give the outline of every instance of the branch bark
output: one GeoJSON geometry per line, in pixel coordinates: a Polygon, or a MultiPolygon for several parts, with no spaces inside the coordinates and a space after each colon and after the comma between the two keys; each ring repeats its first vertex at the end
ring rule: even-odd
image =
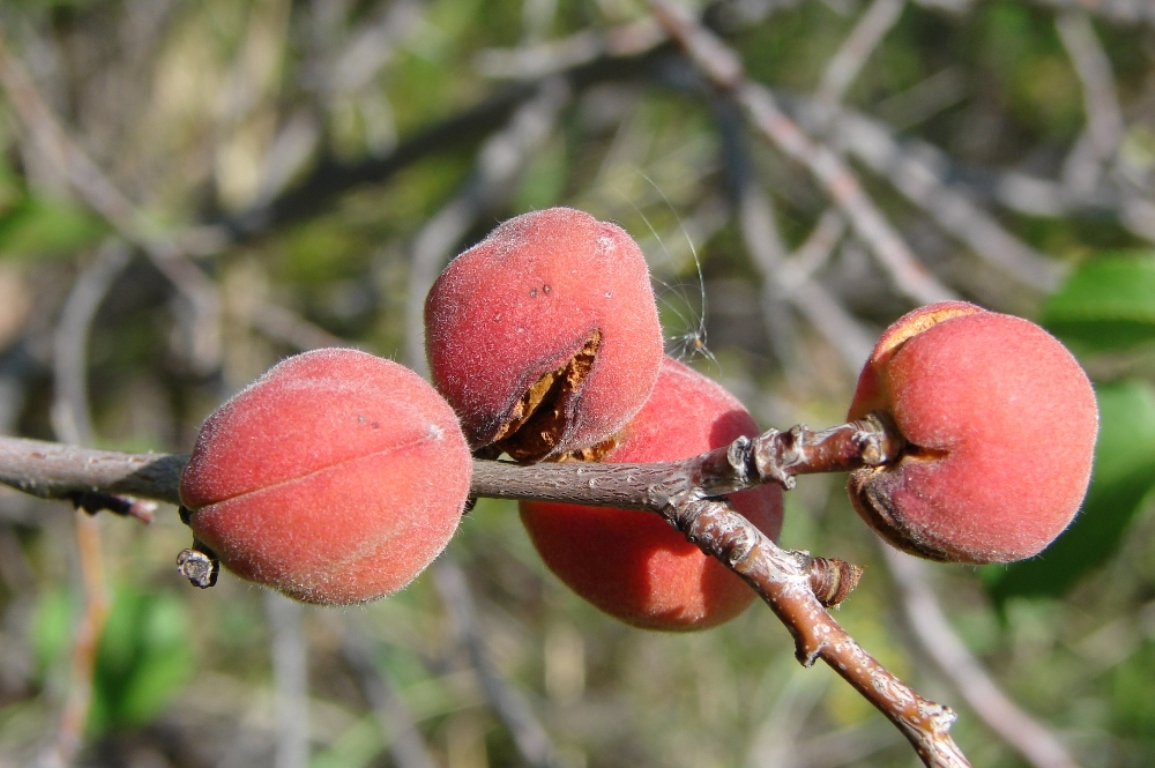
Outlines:
{"type": "MultiPolygon", "coordinates": [[[[685,460],[651,464],[588,464],[578,462],[524,466],[506,462],[475,460],[471,494],[511,499],[534,499],[648,510],[659,514],[705,552],[723,562],[750,585],[794,636],[797,660],[807,666],[822,659],[889,718],[910,741],[926,765],[955,768],[969,765],[948,734],[955,715],[950,709],[924,699],[865,652],[827,612],[851,591],[861,571],[846,563],[782,549],[728,505],[724,495],[770,481],[791,489],[798,474],[844,471],[894,461],[904,443],[890,421],[873,414],[864,419],[817,432],[800,425],[784,432],[773,430],[685,460]]],[[[136,454],[86,449],[14,437],[0,437],[0,482],[44,498],[69,498],[78,493],[131,494],[179,504],[179,481],[186,455],[136,454]]]]}

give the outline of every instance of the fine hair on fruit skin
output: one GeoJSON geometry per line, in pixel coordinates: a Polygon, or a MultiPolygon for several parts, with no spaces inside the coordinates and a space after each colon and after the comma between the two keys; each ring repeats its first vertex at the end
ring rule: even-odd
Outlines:
{"type": "Polygon", "coordinates": [[[908,444],[897,463],[854,471],[849,480],[850,497],[857,511],[882,537],[901,549],[930,559],[978,564],[1019,560],[1038,554],[1067,527],[1079,509],[1089,483],[1099,416],[1094,391],[1079,364],[1059,341],[1031,321],[961,302],[947,302],[919,308],[896,321],[882,336],[860,377],[848,418],[857,419],[874,410],[890,415],[908,444]]]}
{"type": "Polygon", "coordinates": [[[468,493],[473,460],[453,411],[426,381],[397,363],[350,349],[324,349],[298,355],[280,363],[213,413],[204,424],[181,480],[180,493],[195,537],[239,577],[274,588],[305,603],[350,604],[374,600],[402,589],[440,553],[457,528],[468,493]]]}
{"type": "MultiPolygon", "coordinates": [[[[737,575],[702,551],[658,516],[648,512],[523,500],[520,505],[523,523],[544,562],[565,584],[601,610],[638,628],[672,631],[698,630],[716,626],[737,616],[756,598],[753,592],[737,575]]],[[[619,436],[617,445],[602,460],[608,462],[657,462],[686,458],[730,443],[739,437],[759,434],[754,420],[738,401],[721,386],[676,360],[666,358],[651,398],[619,436]]],[[[774,540],[782,525],[782,490],[776,485],[762,485],[729,496],[734,508],[774,540]]]]}
{"type": "Polygon", "coordinates": [[[470,446],[490,458],[504,452],[518,461],[537,461],[591,448],[614,434],[640,409],[653,387],[662,358],[663,340],[648,267],[639,246],[619,227],[573,209],[553,208],[520,215],[501,224],[484,240],[455,258],[438,278],[427,297],[425,307],[426,349],[433,383],[459,415],[470,446]]]}

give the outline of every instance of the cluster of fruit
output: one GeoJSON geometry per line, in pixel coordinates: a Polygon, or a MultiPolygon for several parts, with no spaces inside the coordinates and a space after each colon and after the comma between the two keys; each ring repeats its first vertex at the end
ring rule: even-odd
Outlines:
{"type": "MultiPolygon", "coordinates": [[[[399,364],[353,350],[322,350],[288,358],[209,417],[182,478],[181,495],[197,542],[238,575],[307,602],[344,605],[377,599],[404,587],[435,558],[451,538],[468,500],[473,457],[539,461],[659,462],[694,456],[759,432],[750,414],[721,386],[665,355],[648,269],[640,249],[622,229],[575,210],[557,208],[512,218],[447,266],[426,299],[426,341],[433,386],[399,364]]],[[[900,548],[935,559],[969,562],[1007,561],[1037,554],[1069,524],[1086,491],[1097,424],[1095,398],[1084,372],[1057,340],[1027,321],[959,302],[916,309],[886,330],[863,372],[848,416],[886,411],[908,443],[898,461],[852,473],[849,492],[858,512],[879,534],[900,548]]],[[[755,597],[737,577],[651,513],[542,502],[521,502],[521,517],[544,562],[572,589],[606,612],[639,627],[673,630],[714,626],[740,613],[755,597]]],[[[731,495],[732,506],[773,539],[782,524],[782,489],[766,484],[731,495]]]]}

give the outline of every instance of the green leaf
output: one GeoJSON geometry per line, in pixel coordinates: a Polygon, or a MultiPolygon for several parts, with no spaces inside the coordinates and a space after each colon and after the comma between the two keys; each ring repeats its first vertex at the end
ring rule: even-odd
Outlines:
{"type": "Polygon", "coordinates": [[[0,257],[31,258],[67,256],[94,244],[106,231],[105,225],[89,212],[66,201],[37,197],[32,197],[24,200],[10,210],[0,215],[0,257]]]}
{"type": "Polygon", "coordinates": [[[1039,557],[1007,566],[988,566],[981,571],[992,596],[1000,603],[1014,596],[1060,596],[1069,590],[1081,577],[1102,564],[1117,550],[1129,524],[1155,486],[1155,388],[1150,383],[1134,380],[1101,385],[1097,390],[1100,413],[1100,432],[1095,454],[1095,467],[1089,492],[1082,510],[1071,527],[1039,557]]]}
{"type": "Polygon", "coordinates": [[[193,669],[193,658],[189,639],[185,603],[174,596],[161,593],[138,593],[125,587],[118,590],[100,642],[94,678],[94,698],[89,723],[89,731],[98,733],[111,728],[138,726],[153,719],[190,677],[193,669]]]}
{"type": "Polygon", "coordinates": [[[67,656],[72,638],[74,627],[73,615],[75,607],[64,589],[56,588],[45,591],[38,597],[33,615],[31,636],[33,652],[36,660],[38,673],[42,679],[48,676],[51,669],[59,664],[63,664],[67,656]]]}
{"type": "Polygon", "coordinates": [[[1093,351],[1118,350],[1155,339],[1155,254],[1142,254],[1105,256],[1086,262],[1070,275],[1060,290],[1049,298],[1044,307],[1042,320],[1044,325],[1065,341],[1078,349],[1093,351]]]}

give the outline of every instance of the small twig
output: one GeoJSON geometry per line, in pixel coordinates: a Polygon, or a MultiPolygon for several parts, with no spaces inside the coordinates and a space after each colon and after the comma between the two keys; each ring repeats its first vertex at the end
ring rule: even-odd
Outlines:
{"type": "Polygon", "coordinates": [[[655,13],[668,32],[710,81],[742,107],[748,119],[778,149],[802,164],[848,218],[855,231],[870,247],[897,290],[920,305],[956,298],[954,292],[944,286],[927,270],[865,192],[852,169],[830,148],[807,135],[798,124],[783,112],[768,89],[746,79],[741,59],[716,36],[672,6],[659,0],[653,0],[651,4],[655,13]]]}
{"type": "Polygon", "coordinates": [[[69,497],[76,509],[84,511],[90,515],[94,515],[101,511],[106,511],[121,516],[134,518],[146,524],[150,523],[154,520],[155,503],[140,500],[125,496],[88,491],[71,493],[69,497]]]}
{"type": "Polygon", "coordinates": [[[72,493],[94,492],[150,498],[175,505],[179,503],[179,479],[188,456],[168,454],[138,454],[82,448],[56,443],[0,435],[0,482],[34,496],[51,499],[70,498],[72,493]]]}
{"type": "Polygon", "coordinates": [[[829,61],[815,93],[822,117],[819,124],[824,128],[834,116],[847,91],[858,76],[872,54],[899,19],[905,6],[905,0],[873,0],[851,32],[829,61]]]}
{"type": "MultiPolygon", "coordinates": [[[[946,154],[931,145],[914,139],[899,140],[886,125],[863,114],[844,109],[840,111],[831,128],[831,140],[840,148],[851,153],[881,178],[889,182],[914,205],[924,210],[945,231],[969,246],[976,255],[1025,284],[1041,291],[1050,291],[1057,287],[1062,271],[1055,263],[1006,230],[996,219],[977,205],[968,193],[945,182],[948,166],[946,154]]],[[[799,110],[805,123],[820,118],[816,105],[799,102],[799,110]]]]}
{"type": "Polygon", "coordinates": [[[937,768],[962,768],[970,765],[948,734],[956,715],[951,709],[922,698],[871,656],[834,620],[812,592],[802,553],[784,552],[741,515],[734,514],[726,504],[710,501],[692,501],[669,506],[665,516],[694,543],[738,573],[764,600],[794,636],[798,661],[808,667],[820,658],[886,716],[910,742],[925,765],[937,768]]]}
{"type": "Polygon", "coordinates": [[[219,334],[216,327],[219,314],[219,304],[214,283],[192,262],[175,241],[158,233],[143,213],[68,133],[37,90],[34,83],[0,35],[0,85],[33,144],[54,167],[56,172],[92,210],[105,219],[122,238],[143,250],[161,273],[167,277],[191,308],[191,318],[186,327],[192,359],[196,368],[206,371],[216,366],[219,355],[219,334]]]}
{"type": "Polygon", "coordinates": [[[368,644],[362,633],[354,628],[347,622],[344,627],[341,645],[342,654],[354,673],[376,717],[384,739],[388,743],[391,756],[397,768],[435,768],[436,764],[415,722],[412,714],[390,680],[378,667],[374,660],[368,644]]]}
{"type": "Polygon", "coordinates": [[[1086,123],[1084,133],[1068,157],[1063,170],[1064,183],[1080,192],[1092,191],[1097,187],[1104,167],[1113,156],[1124,133],[1124,120],[1118,98],[1112,65],[1098,38],[1086,12],[1078,10],[1068,10],[1058,14],[1055,22],[1059,37],[1071,60],[1082,87],[1086,123]]]}
{"type": "Polygon", "coordinates": [[[740,438],[730,445],[685,460],[642,464],[580,463],[542,464],[527,466],[495,461],[475,461],[471,491],[474,495],[510,499],[534,499],[659,512],[687,492],[702,498],[718,497],[770,481],[792,489],[795,475],[847,471],[869,465],[879,465],[894,459],[903,442],[893,425],[872,416],[867,419],[816,432],[800,425],[785,432],[770,430],[755,438],[740,438]]]}
{"type": "Polygon", "coordinates": [[[265,611],[269,626],[275,699],[276,732],[273,768],[306,768],[309,761],[309,716],[307,686],[307,650],[302,623],[304,610],[302,605],[270,590],[265,592],[265,611]]]}
{"type": "Polygon", "coordinates": [[[479,678],[485,696],[509,731],[523,761],[534,768],[555,768],[560,765],[556,751],[544,727],[534,715],[523,695],[507,683],[495,667],[484,645],[473,600],[464,574],[459,566],[445,559],[440,559],[433,565],[435,582],[452,618],[461,641],[479,678]]]}
{"type": "Polygon", "coordinates": [[[1058,738],[1004,693],[981,663],[969,650],[952,628],[929,583],[929,575],[923,563],[888,546],[880,545],[885,559],[902,597],[903,610],[918,643],[986,725],[1035,768],[1078,768],[1078,764],[1058,738]]]}

